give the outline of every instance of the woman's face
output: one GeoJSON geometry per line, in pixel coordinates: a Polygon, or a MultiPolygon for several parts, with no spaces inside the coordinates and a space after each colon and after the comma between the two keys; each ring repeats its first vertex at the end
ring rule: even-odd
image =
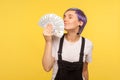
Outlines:
{"type": "Polygon", "coordinates": [[[78,28],[79,24],[80,26],[80,21],[79,21],[76,13],[74,12],[76,11],[68,11],[64,14],[63,21],[64,19],[65,30],[73,30],[77,28],[78,28]]]}

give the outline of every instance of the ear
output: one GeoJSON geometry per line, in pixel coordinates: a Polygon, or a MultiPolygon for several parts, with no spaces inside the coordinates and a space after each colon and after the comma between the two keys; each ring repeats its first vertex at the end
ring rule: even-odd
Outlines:
{"type": "Polygon", "coordinates": [[[79,21],[79,25],[82,26],[83,25],[83,21],[79,21]]]}

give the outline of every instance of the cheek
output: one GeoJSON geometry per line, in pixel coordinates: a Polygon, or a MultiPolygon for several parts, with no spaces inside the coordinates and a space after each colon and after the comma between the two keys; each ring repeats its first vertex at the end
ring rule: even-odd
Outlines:
{"type": "Polygon", "coordinates": [[[73,29],[77,27],[78,27],[79,24],[78,21],[74,20],[70,20],[66,25],[65,23],[65,29],[73,29]]]}
{"type": "Polygon", "coordinates": [[[78,25],[76,22],[75,22],[70,22],[70,23],[65,25],[65,29],[74,29],[79,26],[78,25]]]}
{"type": "Polygon", "coordinates": [[[69,24],[71,24],[71,26],[76,27],[79,25],[77,21],[73,21],[69,24]]]}

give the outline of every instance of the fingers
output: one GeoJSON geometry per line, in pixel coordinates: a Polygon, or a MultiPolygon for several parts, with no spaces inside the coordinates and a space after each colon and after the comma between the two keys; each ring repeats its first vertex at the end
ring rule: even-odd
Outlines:
{"type": "Polygon", "coordinates": [[[52,31],[53,26],[51,25],[53,24],[47,24],[46,28],[52,31]]]}
{"type": "Polygon", "coordinates": [[[47,25],[44,29],[43,34],[46,36],[52,36],[53,35],[52,32],[53,27],[52,24],[47,24],[47,25]]]}

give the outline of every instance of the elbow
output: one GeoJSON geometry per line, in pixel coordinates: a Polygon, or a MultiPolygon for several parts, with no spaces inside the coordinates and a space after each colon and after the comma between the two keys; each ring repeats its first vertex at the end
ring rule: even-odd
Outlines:
{"type": "Polygon", "coordinates": [[[52,67],[53,67],[54,61],[49,61],[51,62],[43,60],[42,64],[45,71],[47,72],[51,71],[52,67]]]}
{"type": "Polygon", "coordinates": [[[43,69],[47,72],[51,71],[51,68],[53,68],[49,65],[43,64],[43,69]]]}
{"type": "Polygon", "coordinates": [[[51,69],[47,68],[45,68],[43,69],[47,72],[50,72],[51,69]]]}
{"type": "Polygon", "coordinates": [[[49,68],[45,68],[44,66],[44,70],[47,72],[50,72],[52,70],[49,68]]]}

